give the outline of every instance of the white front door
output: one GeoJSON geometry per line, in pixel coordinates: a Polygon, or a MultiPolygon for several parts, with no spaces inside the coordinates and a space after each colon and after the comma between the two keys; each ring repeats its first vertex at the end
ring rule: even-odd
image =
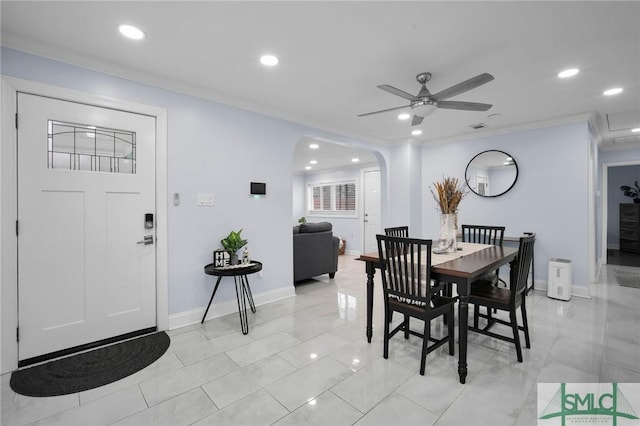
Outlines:
{"type": "Polygon", "coordinates": [[[19,361],[156,326],[155,189],[155,118],[148,116],[49,98],[18,93],[18,231],[19,361]]]}
{"type": "Polygon", "coordinates": [[[380,171],[378,170],[364,171],[364,253],[377,252],[377,246],[376,236],[380,231],[380,171]]]}

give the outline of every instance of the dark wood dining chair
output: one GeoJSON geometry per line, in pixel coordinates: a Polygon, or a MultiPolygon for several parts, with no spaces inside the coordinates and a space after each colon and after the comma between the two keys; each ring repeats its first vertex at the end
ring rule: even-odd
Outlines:
{"type": "Polygon", "coordinates": [[[468,326],[470,330],[515,344],[518,362],[523,362],[519,331],[524,331],[526,347],[530,349],[530,339],[526,311],[526,293],[527,283],[535,241],[535,233],[519,238],[519,248],[517,257],[511,265],[509,288],[495,287],[491,281],[477,281],[472,284],[469,299],[469,303],[474,305],[474,319],[473,326],[468,326]],[[512,330],[512,338],[488,330],[497,323],[510,326],[512,330]],[[509,312],[509,322],[491,315],[491,309],[509,312]],[[523,325],[518,325],[517,318],[517,311],[520,307],[523,325]],[[479,318],[487,319],[487,325],[483,328],[479,328],[479,318]],[[487,308],[487,314],[480,313],[481,305],[487,308]]]}
{"type": "Polygon", "coordinates": [[[409,235],[408,226],[400,226],[398,227],[394,227],[386,228],[384,229],[385,233],[385,235],[389,236],[408,237],[409,237],[409,235]]]}
{"type": "Polygon", "coordinates": [[[382,235],[377,235],[378,252],[381,263],[381,272],[384,294],[384,338],[383,357],[388,360],[390,338],[402,330],[406,340],[411,334],[423,338],[420,370],[420,374],[424,375],[426,363],[426,355],[447,342],[449,346],[449,354],[454,355],[454,305],[457,298],[440,296],[443,284],[431,283],[431,256],[432,240],[417,239],[382,235]],[[437,339],[431,335],[431,320],[444,315],[447,325],[447,334],[437,339]],[[404,317],[403,322],[390,331],[390,320],[393,312],[400,312],[404,317]],[[410,329],[410,317],[424,321],[424,328],[422,333],[410,329]]]}
{"type": "MultiPolygon", "coordinates": [[[[503,246],[505,226],[467,225],[461,225],[462,233],[462,241],[465,242],[503,246]]],[[[499,274],[499,268],[494,273],[490,273],[483,277],[482,278],[483,280],[492,279],[494,285],[501,283],[506,286],[506,282],[500,279],[499,274]]]]}

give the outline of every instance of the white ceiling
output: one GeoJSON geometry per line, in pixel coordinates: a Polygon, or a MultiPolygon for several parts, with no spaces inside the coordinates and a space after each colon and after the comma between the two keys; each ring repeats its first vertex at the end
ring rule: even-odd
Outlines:
{"type": "Polygon", "coordinates": [[[125,1],[43,2],[1,1],[1,40],[4,45],[119,76],[171,89],[374,142],[393,145],[412,139],[425,144],[479,134],[558,123],[595,113],[595,123],[607,146],[635,146],[640,137],[630,134],[630,127],[640,127],[640,1],[497,2],[385,1],[353,2],[215,2],[125,1]],[[484,72],[490,73],[496,80],[450,99],[494,104],[487,113],[438,109],[419,126],[424,134],[412,138],[410,122],[397,120],[397,111],[358,118],[358,114],[404,105],[409,102],[375,87],[385,83],[416,95],[420,88],[414,77],[425,70],[434,74],[427,87],[434,93],[484,72]],[[121,37],[116,28],[123,23],[135,24],[147,34],[143,41],[132,42],[121,37]],[[281,57],[279,66],[270,69],[259,64],[258,57],[266,51],[281,57]],[[575,78],[561,80],[555,75],[569,66],[583,70],[575,78]],[[604,97],[603,90],[619,86],[625,90],[620,96],[604,97]],[[484,122],[488,127],[473,131],[470,125],[484,122]]]}

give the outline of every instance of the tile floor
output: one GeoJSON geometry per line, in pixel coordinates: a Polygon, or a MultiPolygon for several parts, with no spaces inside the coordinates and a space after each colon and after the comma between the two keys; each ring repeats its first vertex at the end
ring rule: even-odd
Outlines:
{"type": "MultiPolygon", "coordinates": [[[[524,363],[517,363],[513,345],[471,333],[469,349],[469,375],[465,386],[458,382],[456,357],[450,357],[443,347],[428,356],[426,376],[419,376],[420,338],[405,340],[399,335],[392,340],[389,360],[382,359],[381,328],[381,292],[376,293],[373,343],[368,344],[364,335],[365,315],[364,265],[347,255],[340,257],[340,269],[333,281],[326,276],[296,287],[297,297],[260,306],[251,318],[249,335],[240,334],[237,313],[169,332],[173,341],[167,353],[150,367],[123,380],[87,392],[51,398],[30,398],[14,394],[8,385],[9,375],[1,376],[2,425],[292,425],[532,425],[536,423],[536,383],[541,382],[640,382],[640,290],[618,286],[613,276],[614,265],[603,268],[600,284],[591,285],[592,299],[574,298],[568,302],[550,299],[542,292],[533,292],[527,300],[533,348],[524,350],[524,363]]],[[[434,331],[442,326],[437,320],[434,331]]]]}

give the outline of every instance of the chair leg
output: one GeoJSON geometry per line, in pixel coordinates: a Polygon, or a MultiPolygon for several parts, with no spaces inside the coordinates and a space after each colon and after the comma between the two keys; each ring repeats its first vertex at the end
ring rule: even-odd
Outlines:
{"type": "Polygon", "coordinates": [[[392,314],[392,310],[391,312],[388,307],[385,306],[384,332],[383,353],[383,357],[388,360],[389,344],[389,325],[390,321],[389,319],[392,314]]]}
{"type": "MultiPolygon", "coordinates": [[[[487,329],[490,328],[492,321],[493,323],[492,313],[492,309],[488,307],[487,308],[487,329]]],[[[497,312],[497,309],[494,309],[493,312],[497,312]]]]}
{"type": "MultiPolygon", "coordinates": [[[[473,321],[474,326],[476,329],[479,328],[479,314],[480,306],[476,304],[475,306],[474,304],[474,323],[473,321]]],[[[459,320],[461,320],[460,318],[459,320]]]]}
{"type": "Polygon", "coordinates": [[[410,320],[410,316],[407,314],[405,314],[404,317],[404,337],[405,339],[409,339],[409,334],[410,320]]]}
{"type": "Polygon", "coordinates": [[[448,321],[447,323],[448,327],[449,349],[449,353],[452,357],[454,354],[455,342],[455,338],[454,315],[454,310],[452,305],[449,310],[448,317],[448,321]]]}
{"type": "Polygon", "coordinates": [[[515,310],[512,310],[510,313],[511,326],[513,331],[514,341],[516,348],[518,362],[523,362],[523,360],[519,335],[519,331],[517,321],[517,316],[515,310]]]}
{"type": "Polygon", "coordinates": [[[424,322],[424,328],[423,339],[421,359],[420,370],[420,375],[424,375],[425,371],[426,363],[426,359],[428,347],[428,344],[430,336],[430,321],[426,320],[424,322]]]}
{"type": "Polygon", "coordinates": [[[525,335],[525,343],[527,348],[531,348],[530,341],[530,337],[528,327],[528,323],[525,304],[524,298],[521,305],[521,310],[523,322],[523,326],[525,335]]]}

